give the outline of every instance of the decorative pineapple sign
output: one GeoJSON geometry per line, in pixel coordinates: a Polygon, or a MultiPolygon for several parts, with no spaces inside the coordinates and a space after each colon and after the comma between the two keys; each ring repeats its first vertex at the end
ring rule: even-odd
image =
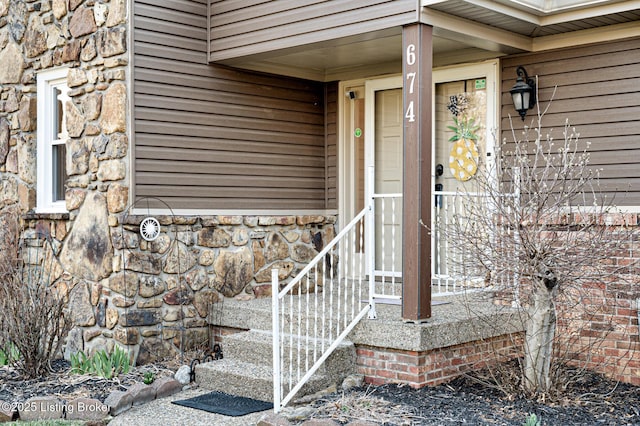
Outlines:
{"type": "Polygon", "coordinates": [[[453,114],[453,126],[446,127],[455,133],[448,141],[453,143],[450,151],[449,160],[449,168],[451,173],[454,178],[462,182],[470,180],[476,173],[478,169],[479,152],[477,144],[478,140],[477,132],[481,125],[477,125],[474,118],[468,117],[465,113],[467,102],[466,96],[462,94],[463,95],[451,96],[448,108],[453,114]]]}

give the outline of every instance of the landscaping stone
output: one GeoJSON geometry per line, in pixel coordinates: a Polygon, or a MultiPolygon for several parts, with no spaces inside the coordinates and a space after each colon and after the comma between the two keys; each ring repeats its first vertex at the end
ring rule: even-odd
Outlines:
{"type": "Polygon", "coordinates": [[[66,419],[69,420],[98,421],[105,419],[109,414],[109,407],[96,399],[88,398],[78,398],[66,404],[66,419]]]}
{"type": "Polygon", "coordinates": [[[22,404],[18,406],[18,413],[21,421],[26,421],[45,420],[62,419],[64,415],[64,405],[62,401],[55,397],[46,396],[44,397],[36,397],[30,398],[22,404]]]}
{"type": "MultiPolygon", "coordinates": [[[[339,426],[340,424],[330,419],[310,419],[310,420],[303,421],[302,426],[339,426]]],[[[359,426],[365,426],[364,424],[360,423],[359,426]]],[[[349,423],[349,426],[353,426],[352,423],[349,423]]]]}
{"type": "Polygon", "coordinates": [[[15,415],[17,415],[17,411],[13,408],[11,404],[5,401],[1,400],[0,401],[0,423],[3,423],[12,421],[15,415]]]}
{"type": "Polygon", "coordinates": [[[127,392],[123,391],[114,391],[105,399],[104,404],[109,407],[109,412],[112,416],[116,416],[119,414],[128,410],[132,407],[133,402],[133,398],[131,394],[127,392]]]}
{"type": "Polygon", "coordinates": [[[190,377],[191,370],[190,366],[186,365],[182,365],[177,371],[174,376],[174,377],[177,381],[183,385],[185,385],[189,384],[191,380],[190,377]]]}
{"type": "Polygon", "coordinates": [[[143,383],[137,383],[128,388],[127,392],[131,394],[132,398],[132,405],[135,406],[141,405],[151,401],[156,398],[156,391],[154,387],[147,385],[143,383]]]}
{"type": "Polygon", "coordinates": [[[272,413],[268,413],[257,423],[257,426],[290,426],[291,422],[284,417],[280,415],[272,413]]]}
{"type": "Polygon", "coordinates": [[[295,408],[286,408],[281,411],[282,415],[291,421],[302,421],[308,418],[315,413],[315,409],[310,406],[303,406],[295,408]]]}
{"type": "Polygon", "coordinates": [[[168,377],[162,377],[154,381],[152,385],[155,390],[156,398],[163,398],[174,394],[181,391],[184,385],[174,378],[168,377]]]}

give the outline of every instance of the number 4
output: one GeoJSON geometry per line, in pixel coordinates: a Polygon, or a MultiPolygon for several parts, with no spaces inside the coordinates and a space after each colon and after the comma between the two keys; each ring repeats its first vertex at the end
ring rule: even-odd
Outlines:
{"type": "Polygon", "coordinates": [[[407,107],[406,113],[405,114],[405,118],[407,118],[409,122],[414,122],[415,120],[414,105],[414,101],[410,101],[407,107]]]}

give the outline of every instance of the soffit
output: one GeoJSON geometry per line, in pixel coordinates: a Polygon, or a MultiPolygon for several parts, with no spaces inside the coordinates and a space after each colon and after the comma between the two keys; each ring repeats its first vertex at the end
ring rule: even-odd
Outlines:
{"type": "Polygon", "coordinates": [[[528,37],[539,37],[563,34],[575,31],[595,29],[612,25],[623,24],[640,20],[640,2],[634,1],[584,1],[576,0],[554,1],[521,1],[448,0],[444,1],[423,1],[424,10],[433,10],[480,24],[528,37]]]}

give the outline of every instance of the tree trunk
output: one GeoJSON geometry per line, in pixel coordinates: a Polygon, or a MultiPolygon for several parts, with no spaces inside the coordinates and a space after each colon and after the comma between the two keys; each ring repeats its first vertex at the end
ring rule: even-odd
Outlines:
{"type": "Polygon", "coordinates": [[[533,304],[529,309],[529,315],[525,338],[524,384],[525,390],[533,394],[539,394],[547,392],[551,386],[550,373],[550,367],[555,333],[556,317],[554,302],[555,287],[549,289],[541,279],[537,284],[533,296],[533,304]]]}

